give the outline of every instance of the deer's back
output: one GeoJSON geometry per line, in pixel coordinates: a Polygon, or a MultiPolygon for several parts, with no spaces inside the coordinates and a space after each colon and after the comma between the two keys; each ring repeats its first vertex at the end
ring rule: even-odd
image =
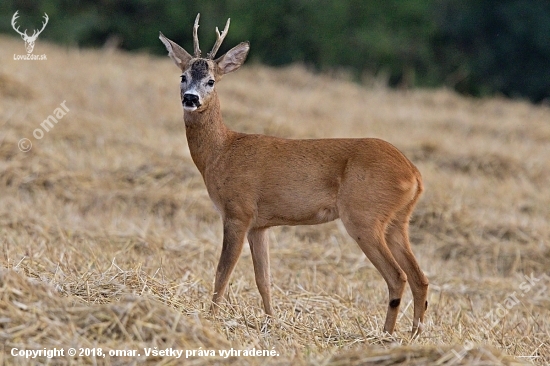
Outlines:
{"type": "Polygon", "coordinates": [[[219,162],[230,168],[232,172],[238,171],[246,176],[253,174],[256,179],[263,178],[273,179],[282,174],[287,178],[302,179],[319,179],[323,177],[343,176],[346,168],[352,168],[357,172],[371,172],[371,174],[412,174],[418,171],[416,167],[393,145],[383,140],[375,138],[306,139],[286,139],[263,135],[237,134],[221,156],[219,162]]]}

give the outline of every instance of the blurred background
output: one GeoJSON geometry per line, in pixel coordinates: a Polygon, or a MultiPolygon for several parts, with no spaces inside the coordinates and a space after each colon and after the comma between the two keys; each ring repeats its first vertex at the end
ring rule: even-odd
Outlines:
{"type": "Polygon", "coordinates": [[[207,0],[195,1],[173,0],[3,0],[0,4],[0,32],[16,36],[10,25],[12,14],[19,9],[21,29],[39,27],[44,11],[51,19],[40,39],[70,46],[89,47],[117,47],[127,50],[164,54],[165,50],[158,40],[159,30],[188,50],[192,49],[191,29],[196,13],[203,13],[199,33],[203,52],[208,52],[215,39],[214,27],[224,27],[227,16],[232,18],[231,30],[221,51],[243,40],[250,40],[252,47],[250,59],[265,64],[277,66],[301,62],[313,70],[343,74],[359,82],[366,83],[374,81],[401,88],[447,86],[465,95],[482,96],[498,94],[510,97],[528,99],[535,103],[548,102],[550,95],[550,0],[390,0],[384,1],[346,0],[288,0],[268,1],[246,0],[207,0]]]}

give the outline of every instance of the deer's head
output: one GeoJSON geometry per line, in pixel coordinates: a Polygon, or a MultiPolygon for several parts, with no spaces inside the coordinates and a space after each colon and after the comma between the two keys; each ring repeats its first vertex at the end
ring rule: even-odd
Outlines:
{"type": "Polygon", "coordinates": [[[16,11],[12,18],[11,24],[14,30],[19,34],[20,34],[25,43],[25,47],[28,54],[32,53],[36,40],[42,31],[43,31],[47,24],[49,19],[46,13],[43,18],[46,20],[42,23],[42,27],[39,31],[35,30],[31,36],[27,35],[26,28],[24,32],[19,31],[19,26],[16,27],[16,21],[18,17],[18,11],[16,11]]]}
{"type": "Polygon", "coordinates": [[[185,111],[190,112],[200,112],[206,109],[210,100],[215,94],[215,84],[223,75],[236,70],[243,64],[247,56],[249,49],[249,42],[243,42],[233,48],[221,57],[214,59],[214,58],[228,31],[230,20],[229,18],[223,31],[220,33],[216,27],[217,40],[211,52],[207,54],[206,58],[202,58],[197,33],[200,14],[198,14],[195,21],[193,30],[194,50],[193,57],[180,46],[167,38],[161,32],[159,37],[166,47],[171,58],[182,71],[180,88],[182,104],[185,111]]]}

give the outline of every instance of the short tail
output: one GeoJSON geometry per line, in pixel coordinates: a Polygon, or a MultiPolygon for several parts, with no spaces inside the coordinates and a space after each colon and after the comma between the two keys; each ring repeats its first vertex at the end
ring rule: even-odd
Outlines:
{"type": "Polygon", "coordinates": [[[416,189],[416,190],[410,203],[411,207],[415,207],[414,206],[420,197],[423,191],[424,191],[424,187],[422,177],[419,171],[415,169],[416,189]]]}

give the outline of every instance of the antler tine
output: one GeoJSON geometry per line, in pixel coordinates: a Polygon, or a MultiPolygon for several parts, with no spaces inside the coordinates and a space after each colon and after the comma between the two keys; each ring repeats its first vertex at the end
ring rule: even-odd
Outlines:
{"type": "Polygon", "coordinates": [[[45,28],[48,23],[49,19],[48,15],[45,13],[46,14],[42,17],[45,19],[45,22],[43,22],[43,26],[41,31],[39,32],[42,32],[44,28],[45,28]]]}
{"type": "Polygon", "coordinates": [[[230,23],[230,18],[228,18],[224,29],[222,33],[220,34],[219,30],[216,26],[217,39],[212,49],[208,54],[207,58],[212,59],[214,58],[218,50],[227,34],[230,23]]]}
{"type": "MultiPolygon", "coordinates": [[[[30,36],[28,36],[28,39],[31,40],[36,40],[36,39],[41,33],[45,28],[48,22],[48,18],[49,19],[46,13],[45,14],[44,19],[45,17],[45,22],[42,22],[42,28],[39,30],[33,30],[33,34],[30,36]]],[[[25,30],[25,34],[26,36],[26,32],[25,30]]]]}
{"type": "Polygon", "coordinates": [[[16,21],[19,16],[18,13],[18,11],[16,11],[13,16],[12,19],[11,24],[13,28],[16,32],[22,36],[26,36],[26,29],[24,33],[23,34],[20,30],[19,32],[19,26],[16,27],[16,21]]]}
{"type": "Polygon", "coordinates": [[[196,17],[193,29],[193,33],[194,51],[194,57],[199,58],[201,57],[201,51],[199,47],[198,32],[200,14],[199,12],[196,17]]]}
{"type": "Polygon", "coordinates": [[[42,17],[45,18],[45,22],[42,22],[42,29],[38,31],[36,30],[34,30],[33,35],[29,38],[33,38],[33,37],[37,38],[39,34],[43,31],[48,23],[49,18],[48,17],[46,13],[44,13],[46,14],[42,17]]]}

